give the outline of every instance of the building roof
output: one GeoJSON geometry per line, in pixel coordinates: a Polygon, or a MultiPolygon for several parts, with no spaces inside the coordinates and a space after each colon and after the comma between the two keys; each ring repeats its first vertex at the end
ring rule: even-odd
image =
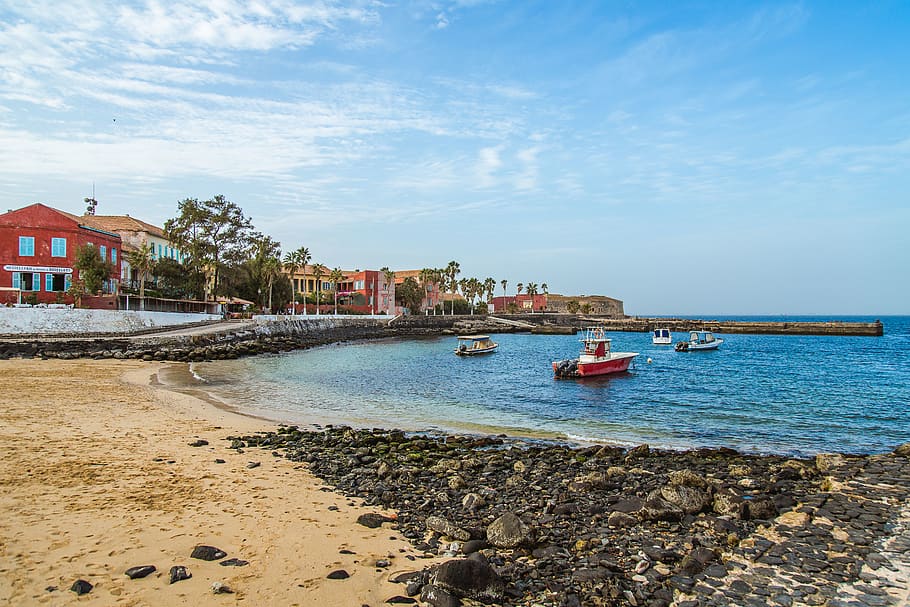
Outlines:
{"type": "Polygon", "coordinates": [[[150,234],[162,238],[166,238],[162,228],[137,219],[127,215],[117,216],[83,215],[81,216],[73,216],[76,220],[89,226],[112,232],[146,232],[150,234]]]}

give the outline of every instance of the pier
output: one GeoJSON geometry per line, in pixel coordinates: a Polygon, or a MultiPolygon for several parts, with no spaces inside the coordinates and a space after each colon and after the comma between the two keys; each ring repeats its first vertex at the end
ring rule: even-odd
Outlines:
{"type": "Polygon", "coordinates": [[[667,328],[675,332],[686,332],[694,330],[707,330],[715,333],[738,334],[775,334],[786,335],[883,336],[883,324],[878,320],[871,322],[822,321],[770,321],[704,320],[661,318],[647,318],[629,317],[620,319],[590,319],[612,331],[649,332],[657,328],[667,328]]]}

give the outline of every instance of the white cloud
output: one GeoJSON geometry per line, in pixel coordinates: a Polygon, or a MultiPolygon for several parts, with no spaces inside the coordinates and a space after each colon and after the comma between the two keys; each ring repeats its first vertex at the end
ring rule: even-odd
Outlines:
{"type": "Polygon", "coordinates": [[[503,146],[484,147],[478,152],[478,157],[476,173],[476,182],[479,187],[483,188],[487,188],[491,187],[497,183],[496,174],[502,166],[502,161],[500,156],[503,146]]]}

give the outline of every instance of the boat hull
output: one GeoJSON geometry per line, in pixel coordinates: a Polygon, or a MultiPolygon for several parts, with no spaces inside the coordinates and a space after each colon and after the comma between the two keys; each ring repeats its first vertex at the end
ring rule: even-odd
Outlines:
{"type": "Polygon", "coordinates": [[[455,354],[459,356],[471,356],[487,354],[494,352],[498,346],[497,344],[489,348],[475,349],[455,350],[455,354]]]}
{"type": "Polygon", "coordinates": [[[609,359],[591,362],[582,362],[578,359],[562,361],[553,361],[552,366],[556,378],[567,378],[590,377],[627,371],[632,361],[638,353],[614,353],[609,359]]]}
{"type": "Polygon", "coordinates": [[[588,363],[580,362],[578,366],[578,375],[582,377],[586,377],[606,374],[627,371],[632,361],[637,354],[616,354],[609,360],[588,363]]]}
{"type": "Polygon", "coordinates": [[[676,347],[676,351],[684,352],[699,351],[705,351],[716,350],[723,343],[723,339],[716,339],[709,343],[679,342],[676,347]]]}

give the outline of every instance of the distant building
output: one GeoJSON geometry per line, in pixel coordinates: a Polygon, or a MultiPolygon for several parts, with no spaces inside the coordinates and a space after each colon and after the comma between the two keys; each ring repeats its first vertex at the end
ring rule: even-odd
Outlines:
{"type": "Polygon", "coordinates": [[[538,294],[534,295],[520,294],[513,296],[506,296],[494,297],[492,301],[493,308],[490,312],[499,313],[503,313],[508,311],[510,304],[514,304],[517,308],[519,312],[542,312],[548,310],[548,295],[538,294]]]}
{"type": "Polygon", "coordinates": [[[598,295],[577,295],[573,296],[554,294],[549,294],[549,310],[556,312],[568,312],[568,307],[569,303],[574,301],[580,306],[589,306],[588,314],[598,316],[603,316],[613,318],[620,318],[624,317],[624,312],[623,301],[606,296],[598,295]]]}
{"type": "Polygon", "coordinates": [[[32,205],[0,214],[0,301],[7,303],[25,302],[29,298],[40,303],[73,302],[66,293],[73,281],[80,279],[74,267],[77,249],[86,245],[95,245],[104,260],[112,263],[115,270],[103,284],[103,293],[116,294],[119,290],[122,256],[122,239],[118,234],[97,227],[79,217],[36,202],[32,205]]]}
{"type": "MultiPolygon", "coordinates": [[[[414,278],[423,288],[425,295],[421,303],[421,311],[432,311],[439,304],[443,301],[438,284],[434,282],[422,283],[420,275],[423,270],[399,270],[395,272],[395,284],[401,284],[408,278],[414,278]]],[[[420,311],[412,311],[411,313],[420,313],[420,311]]]]}
{"type": "MultiPolygon", "coordinates": [[[[182,263],[185,255],[167,239],[162,228],[137,219],[128,215],[118,216],[111,216],[85,215],[78,219],[88,225],[110,232],[119,234],[123,242],[124,253],[139,249],[145,242],[150,245],[153,259],[157,260],[168,258],[182,263]]],[[[124,255],[121,279],[124,283],[138,282],[139,276],[135,274],[124,255]]]]}

